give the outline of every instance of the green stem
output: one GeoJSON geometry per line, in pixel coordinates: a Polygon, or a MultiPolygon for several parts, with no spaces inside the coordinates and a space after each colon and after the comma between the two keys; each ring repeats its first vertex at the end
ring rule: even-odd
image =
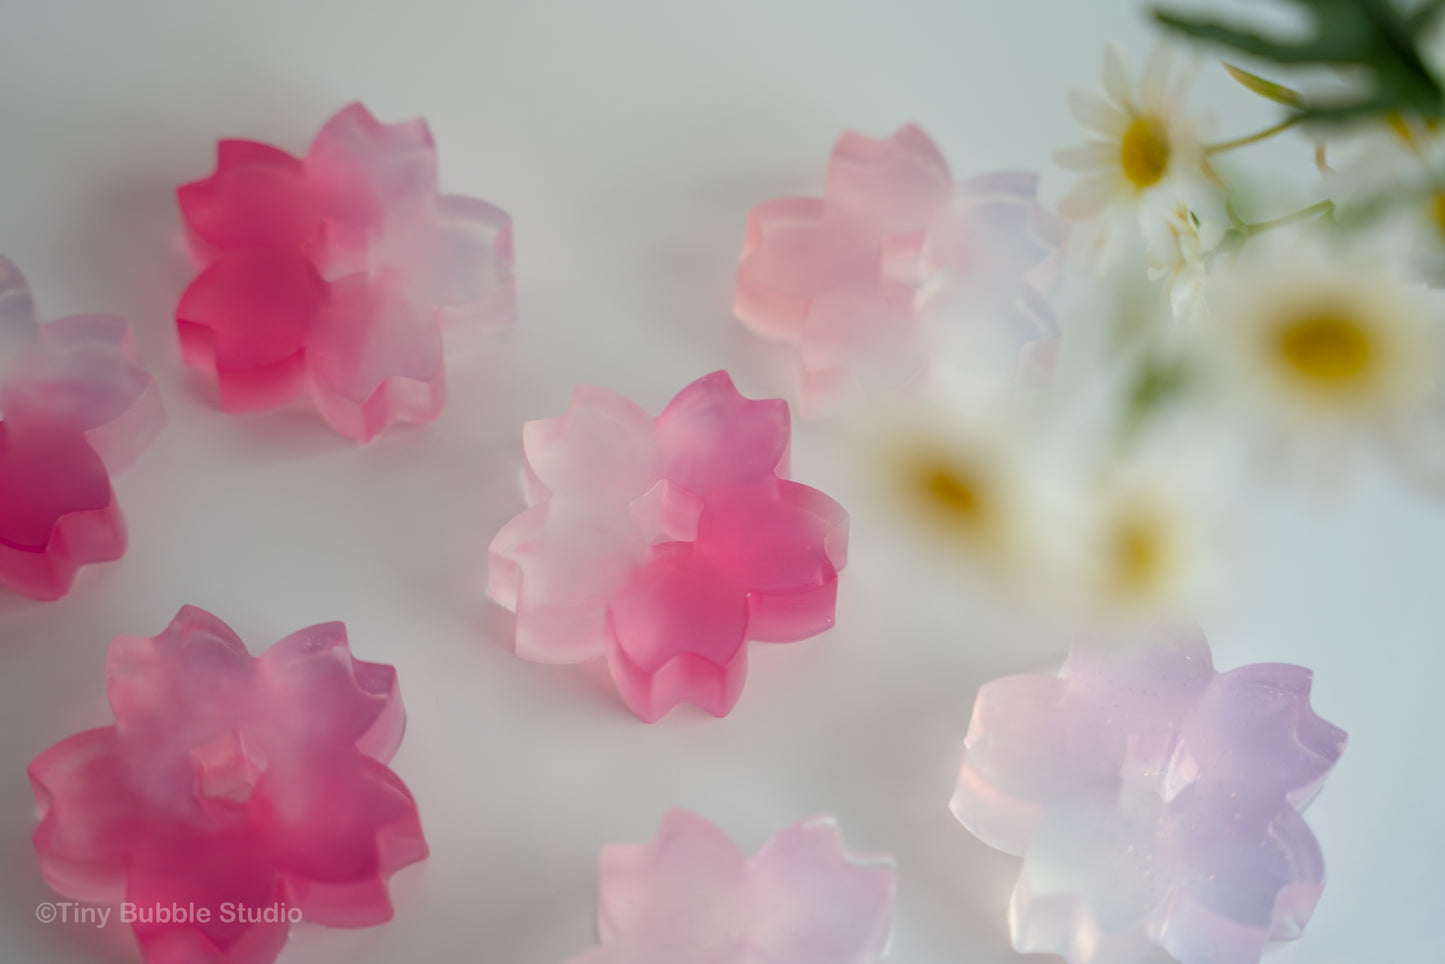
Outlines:
{"type": "Polygon", "coordinates": [[[1330,213],[1335,209],[1333,200],[1326,199],[1284,216],[1270,220],[1251,224],[1240,222],[1239,225],[1247,237],[1252,237],[1270,230],[1313,217],[1324,215],[1330,213]]]}
{"type": "Polygon", "coordinates": [[[1205,146],[1204,150],[1207,155],[1222,153],[1263,141],[1292,127],[1300,121],[1300,115],[1296,114],[1270,127],[1252,134],[1231,140],[1213,143],[1205,146]]]}

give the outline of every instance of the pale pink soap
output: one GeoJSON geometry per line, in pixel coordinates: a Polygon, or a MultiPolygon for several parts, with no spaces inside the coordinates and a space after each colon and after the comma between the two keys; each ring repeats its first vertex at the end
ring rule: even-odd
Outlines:
{"type": "Polygon", "coordinates": [[[130,328],[122,318],[104,315],[76,316],[39,324],[26,280],[10,261],[0,256],[0,584],[35,599],[54,600],[68,593],[81,565],[120,558],[127,545],[126,527],[110,483],[110,474],[127,468],[156,437],[165,420],[155,383],[142,366],[130,328]]]}
{"type": "Polygon", "coordinates": [[[1050,377],[1061,330],[1050,299],[1062,276],[1064,243],[1067,233],[1064,223],[1038,202],[1038,175],[1023,171],[997,171],[957,182],[949,208],[930,230],[920,251],[919,286],[916,307],[931,355],[951,367],[978,376],[1032,381],[1050,377]]]}
{"type": "Polygon", "coordinates": [[[1317,716],[1308,704],[1312,673],[1298,666],[1259,663],[1216,674],[1206,640],[1197,630],[1180,632],[1156,644],[1111,646],[1092,641],[1077,642],[1059,676],[1014,676],[987,683],[978,694],[952,810],[964,825],[988,844],[1025,860],[1009,906],[1009,929],[1017,951],[1061,954],[1072,964],[1135,964],[1159,945],[1184,964],[1257,964],[1269,941],[1299,937],[1325,886],[1321,850],[1301,815],[1344,750],[1346,734],[1317,716]]]}
{"type": "Polygon", "coordinates": [[[934,358],[989,377],[1008,377],[1031,369],[1038,344],[1058,335],[1046,297],[1055,282],[1063,225],[1037,203],[1035,176],[1022,172],[999,172],[955,183],[942,152],[921,129],[908,124],[884,140],[847,132],[838,140],[828,166],[824,198],[785,197],[760,204],[749,212],[735,292],[734,314],[763,337],[799,345],[797,388],[805,412],[829,411],[857,390],[895,390],[923,377],[934,358]]]}
{"type": "Polygon", "coordinates": [[[838,574],[846,559],[847,515],[838,504],[813,488],[786,479],[791,422],[785,401],[743,399],[725,372],[715,372],[684,388],[656,419],[617,393],[588,385],[577,388],[568,414],[524,426],[528,508],[505,525],[490,544],[490,595],[516,615],[515,650],[523,659],[566,664],[606,658],[618,691],[633,712],[651,723],[680,702],[691,702],[718,716],[727,715],[740,695],[746,670],[746,640],[791,642],[817,634],[833,624],[838,574]]]}
{"type": "Polygon", "coordinates": [[[37,756],[28,769],[41,817],[33,840],[47,883],[69,899],[131,906],[134,932],[145,964],[266,964],[278,957],[295,917],[332,927],[367,927],[392,918],[387,880],[395,871],[428,855],[415,804],[405,785],[386,765],[401,743],[405,719],[394,669],[351,657],[343,624],[329,623],[300,630],[254,658],[224,622],[189,606],[157,637],[117,637],[106,660],[105,689],[117,722],[68,737],[37,756]]]}
{"type": "Polygon", "coordinates": [[[220,141],[215,174],[178,189],[179,202],[202,270],[181,298],[176,319],[185,360],[215,378],[222,407],[231,412],[265,409],[308,395],[324,419],[341,434],[364,442],[393,421],[427,422],[439,416],[444,396],[443,331],[452,325],[505,326],[514,320],[512,232],[509,215],[485,201],[439,193],[436,154],[429,128],[422,120],[384,126],[359,104],[351,104],[325,123],[303,159],[264,144],[235,140],[220,141]]]}
{"type": "Polygon", "coordinates": [[[882,855],[856,855],[846,851],[836,821],[826,815],[811,818],[781,832],[752,857],[747,857],[715,826],[690,812],[669,810],[656,837],[646,845],[610,845],[603,851],[599,865],[599,946],[572,959],[573,964],[876,964],[886,955],[897,883],[893,858],[882,855]]]}

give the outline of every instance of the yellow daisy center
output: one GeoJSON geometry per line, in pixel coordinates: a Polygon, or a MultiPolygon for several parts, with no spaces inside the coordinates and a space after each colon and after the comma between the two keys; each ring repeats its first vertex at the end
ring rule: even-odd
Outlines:
{"type": "Polygon", "coordinates": [[[1117,519],[1106,548],[1106,562],[1110,582],[1116,590],[1129,594],[1142,594],[1154,589],[1163,580],[1168,562],[1168,537],[1159,521],[1144,513],[1128,513],[1117,519]]]}
{"type": "Polygon", "coordinates": [[[1445,235],[1445,191],[1439,191],[1434,194],[1430,202],[1430,212],[1434,225],[1441,235],[1445,235]]]}
{"type": "Polygon", "coordinates": [[[1276,345],[1279,356],[1294,374],[1313,386],[1324,388],[1355,384],[1367,378],[1373,371],[1374,347],[1364,327],[1346,314],[1327,310],[1316,314],[1309,314],[1287,325],[1279,332],[1276,345]]]}
{"type": "Polygon", "coordinates": [[[1166,127],[1157,119],[1151,116],[1142,115],[1135,118],[1123,135],[1120,144],[1120,164],[1125,177],[1136,189],[1143,190],[1159,182],[1167,171],[1171,155],[1171,148],[1166,127]]]}
{"type": "Polygon", "coordinates": [[[926,474],[924,485],[929,496],[937,507],[954,516],[974,518],[979,514],[981,501],[977,489],[966,479],[943,468],[936,468],[926,474]]]}
{"type": "Polygon", "coordinates": [[[934,454],[925,454],[915,459],[909,471],[911,478],[909,485],[921,515],[931,524],[947,526],[954,529],[964,529],[979,533],[990,528],[995,509],[986,479],[974,468],[934,454]]]}

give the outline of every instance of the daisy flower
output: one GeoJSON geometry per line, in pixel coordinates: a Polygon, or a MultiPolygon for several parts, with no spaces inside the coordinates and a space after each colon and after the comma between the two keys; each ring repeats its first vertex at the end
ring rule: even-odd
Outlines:
{"type": "Polygon", "coordinates": [[[1087,132],[1083,145],[1058,151],[1054,158],[1060,166],[1079,173],[1075,185],[1060,204],[1060,214],[1076,223],[1076,248],[1083,257],[1105,265],[1119,261],[1160,198],[1170,201],[1177,185],[1199,175],[1203,152],[1204,117],[1186,110],[1185,97],[1190,72],[1177,70],[1166,48],[1157,45],[1151,50],[1136,86],[1119,46],[1110,44],[1104,52],[1102,76],[1104,96],[1073,90],[1068,101],[1072,113],[1087,132]]]}
{"type": "Polygon", "coordinates": [[[1405,187],[1413,190],[1429,182],[1445,169],[1445,133],[1437,120],[1392,114],[1382,118],[1372,117],[1335,134],[1328,142],[1328,163],[1323,169],[1323,189],[1341,212],[1373,204],[1405,187]]]}
{"type": "Polygon", "coordinates": [[[1408,210],[1408,218],[1413,223],[1412,242],[1408,257],[1414,274],[1422,281],[1435,288],[1445,287],[1445,182],[1414,198],[1408,210]]]}
{"type": "MultiPolygon", "coordinates": [[[[1377,205],[1378,220],[1371,224],[1366,211],[1367,223],[1380,247],[1394,242],[1411,278],[1435,288],[1445,287],[1445,138],[1441,138],[1434,159],[1418,158],[1412,169],[1393,176],[1384,190],[1377,186],[1372,202],[1377,205]]],[[[1353,212],[1347,209],[1344,216],[1349,217],[1353,212]]]]}
{"type": "Polygon", "coordinates": [[[1330,436],[1370,429],[1392,431],[1413,416],[1440,365],[1437,327],[1445,317],[1441,299],[1419,285],[1411,285],[1386,263],[1306,237],[1291,244],[1263,246],[1253,258],[1235,260],[1221,281],[1214,323],[1206,327],[1204,347],[1226,380],[1224,396],[1250,404],[1251,417],[1270,420],[1288,432],[1330,436]]]}
{"type": "Polygon", "coordinates": [[[1413,183],[1396,182],[1392,193],[1378,196],[1376,206],[1362,217],[1355,219],[1355,212],[1347,210],[1341,216],[1346,226],[1368,241],[1371,248],[1399,266],[1402,274],[1407,280],[1435,289],[1445,288],[1445,168],[1441,168],[1441,179],[1415,177],[1413,183]]]}
{"type": "Polygon", "coordinates": [[[934,564],[923,569],[943,573],[951,583],[959,577],[988,592],[1002,591],[1013,602],[1024,602],[1046,578],[1038,566],[1045,540],[1053,537],[1056,505],[1051,494],[1055,473],[1049,471],[1042,429],[1037,419],[1004,396],[953,397],[935,384],[924,397],[882,409],[863,428],[861,444],[854,447],[872,481],[871,505],[878,506],[912,550],[923,552],[934,564]]]}
{"type": "Polygon", "coordinates": [[[1216,516],[1208,488],[1200,481],[1214,473],[1170,444],[1161,444],[1115,467],[1081,493],[1077,588],[1084,612],[1095,619],[1114,622],[1149,621],[1182,613],[1197,603],[1207,583],[1216,516]]]}
{"type": "Polygon", "coordinates": [[[1341,157],[1324,172],[1323,189],[1343,220],[1380,221],[1378,234],[1395,231],[1402,235],[1402,253],[1414,275],[1434,287],[1445,287],[1445,132],[1438,121],[1394,115],[1382,120],[1373,118],[1368,124],[1342,135],[1330,145],[1341,157]]]}

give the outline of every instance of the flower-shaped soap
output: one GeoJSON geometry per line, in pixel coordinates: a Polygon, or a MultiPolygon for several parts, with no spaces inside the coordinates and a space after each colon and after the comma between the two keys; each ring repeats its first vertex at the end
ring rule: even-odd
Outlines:
{"type": "Polygon", "coordinates": [[[110,474],[128,467],[155,438],[165,419],[154,382],[141,366],[129,326],[120,318],[103,315],[74,316],[38,325],[31,293],[22,275],[10,261],[0,256],[0,584],[37,599],[52,600],[67,594],[81,565],[120,558],[126,547],[126,528],[110,482],[110,474]]]}
{"type": "Polygon", "coordinates": [[[1092,642],[1076,643],[1059,677],[1020,675],[992,681],[979,691],[966,741],[966,755],[951,809],[965,826],[988,844],[1025,859],[1008,911],[1014,948],[1022,952],[1058,953],[1074,964],[1134,964],[1158,944],[1184,964],[1257,963],[1268,941],[1298,937],[1323,890],[1323,857],[1301,814],[1343,751],[1346,735],[1313,713],[1309,701],[1312,674],[1302,667],[1259,663],[1216,674],[1207,643],[1199,632],[1188,630],[1155,645],[1112,648],[1092,642]]]}
{"type": "Polygon", "coordinates": [[[536,662],[575,663],[605,657],[619,692],[635,714],[651,723],[685,700],[721,717],[730,711],[740,694],[746,669],[746,640],[794,641],[822,632],[833,624],[838,572],[846,561],[847,515],[837,503],[813,488],[785,479],[790,439],[790,416],[784,400],[744,400],[725,372],[712,373],[687,386],[656,419],[615,392],[591,386],[577,387],[568,414],[524,426],[528,508],[505,525],[491,543],[490,595],[516,615],[516,654],[536,662]]]}
{"type": "Polygon", "coordinates": [[[394,669],[352,658],[342,623],[328,623],[300,630],[254,659],[228,626],[206,612],[187,606],[159,637],[116,637],[106,658],[106,689],[117,723],[68,737],[37,756],[28,769],[42,819],[33,839],[47,882],[67,897],[99,903],[123,902],[118,920],[131,923],[146,964],[265,964],[275,959],[297,919],[341,927],[373,926],[393,916],[386,883],[391,873],[428,855],[414,800],[386,763],[400,745],[405,721],[394,669]]]}
{"type": "Polygon", "coordinates": [[[484,201],[439,193],[436,156],[430,131],[422,120],[383,126],[360,104],[349,105],[325,124],[302,159],[253,141],[221,140],[215,174],[178,190],[180,204],[202,271],[185,292],[176,313],[185,361],[215,378],[222,407],[229,411],[260,410],[309,394],[324,419],[341,434],[364,442],[395,420],[422,422],[436,419],[443,404],[443,329],[454,323],[509,325],[513,316],[511,221],[504,211],[484,201]]]}
{"type": "Polygon", "coordinates": [[[602,945],[573,959],[571,964],[873,964],[886,954],[896,888],[896,873],[891,856],[850,854],[845,848],[836,822],[829,816],[813,817],[781,832],[749,859],[714,825],[689,812],[669,810],[656,837],[645,846],[612,845],[604,849],[599,864],[599,927],[602,945]]]}
{"type": "Polygon", "coordinates": [[[860,384],[895,388],[923,374],[932,363],[941,362],[989,377],[1012,376],[1047,362],[1041,347],[1057,339],[1057,326],[1045,300],[1065,232],[1062,223],[1037,204],[1035,175],[1022,172],[999,172],[955,183],[940,150],[922,130],[909,124],[881,141],[850,132],[838,140],[828,167],[824,198],[779,198],[756,206],[748,215],[744,248],[737,275],[734,312],[743,323],[762,336],[798,345],[798,393],[806,410],[819,412],[834,407],[860,384]]]}

